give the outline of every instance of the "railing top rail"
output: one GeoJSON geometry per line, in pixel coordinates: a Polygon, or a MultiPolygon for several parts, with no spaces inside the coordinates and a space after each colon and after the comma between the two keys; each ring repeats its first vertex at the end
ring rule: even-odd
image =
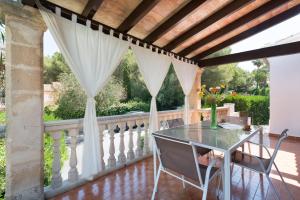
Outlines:
{"type": "MultiPolygon", "coordinates": [[[[137,113],[133,113],[121,115],[108,116],[98,117],[97,120],[99,125],[103,124],[101,125],[112,123],[118,123],[130,121],[147,119],[149,116],[149,112],[145,112],[143,113],[139,112],[137,113]]],[[[61,120],[46,122],[44,123],[45,127],[45,131],[58,131],[64,129],[76,129],[81,128],[83,123],[83,119],[79,119],[61,120]]],[[[162,111],[158,112],[158,116],[161,117],[167,115],[178,113],[180,113],[184,110],[181,109],[179,110],[172,110],[162,111]]]]}

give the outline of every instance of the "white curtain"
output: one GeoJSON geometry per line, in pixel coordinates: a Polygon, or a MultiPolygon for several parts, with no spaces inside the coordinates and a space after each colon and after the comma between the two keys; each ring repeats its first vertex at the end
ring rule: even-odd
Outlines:
{"type": "Polygon", "coordinates": [[[167,56],[162,54],[158,54],[157,52],[152,52],[152,50],[148,49],[135,45],[131,45],[136,57],[140,71],[144,79],[146,85],[152,97],[151,102],[150,109],[149,130],[150,134],[158,130],[159,126],[158,121],[158,117],[156,103],[156,97],[160,89],[168,71],[171,63],[171,58],[167,56]]]}
{"type": "MultiPolygon", "coordinates": [[[[90,21],[87,22],[89,25],[85,26],[76,23],[76,16],[72,15],[72,21],[68,20],[49,12],[41,10],[43,18],[66,61],[87,95],[87,100],[85,114],[83,123],[84,131],[84,147],[82,161],[82,177],[90,179],[94,175],[98,173],[102,168],[100,160],[99,133],[97,122],[94,96],[102,89],[119,63],[122,56],[129,47],[129,43],[116,38],[111,35],[104,34],[101,30],[97,31],[91,29],[90,27],[90,21]]],[[[57,10],[57,14],[59,14],[59,10],[57,10]]]]}
{"type": "Polygon", "coordinates": [[[197,66],[173,58],[172,61],[173,66],[177,76],[182,88],[185,95],[185,97],[184,104],[185,102],[184,111],[184,120],[185,124],[190,124],[190,115],[189,100],[189,96],[193,87],[193,83],[194,84],[197,72],[197,66]]]}

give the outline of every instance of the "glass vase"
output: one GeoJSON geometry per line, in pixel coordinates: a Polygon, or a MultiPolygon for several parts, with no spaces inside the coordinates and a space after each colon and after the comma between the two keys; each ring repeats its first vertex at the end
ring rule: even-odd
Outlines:
{"type": "Polygon", "coordinates": [[[212,104],[211,107],[211,123],[210,128],[213,129],[217,129],[217,111],[216,107],[217,108],[216,104],[212,104]]]}

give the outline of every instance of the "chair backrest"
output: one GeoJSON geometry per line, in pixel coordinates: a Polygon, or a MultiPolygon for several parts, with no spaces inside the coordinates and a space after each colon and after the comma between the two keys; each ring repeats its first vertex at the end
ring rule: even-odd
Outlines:
{"type": "Polygon", "coordinates": [[[239,117],[233,116],[226,116],[225,121],[226,122],[234,124],[243,125],[241,126],[247,125],[248,121],[248,116],[243,116],[239,117]]]}
{"type": "Polygon", "coordinates": [[[178,119],[167,120],[167,124],[168,128],[174,128],[179,126],[183,126],[184,124],[184,122],[182,118],[176,118],[178,119]]]}
{"type": "Polygon", "coordinates": [[[273,164],[277,154],[284,139],[286,139],[288,136],[287,131],[288,133],[288,129],[285,129],[280,135],[275,147],[274,151],[271,157],[269,165],[267,169],[268,174],[269,173],[273,164]]]}
{"type": "Polygon", "coordinates": [[[163,168],[170,171],[170,170],[186,177],[195,181],[203,186],[197,158],[194,148],[191,144],[157,136],[153,135],[155,140],[159,159],[163,168]]]}

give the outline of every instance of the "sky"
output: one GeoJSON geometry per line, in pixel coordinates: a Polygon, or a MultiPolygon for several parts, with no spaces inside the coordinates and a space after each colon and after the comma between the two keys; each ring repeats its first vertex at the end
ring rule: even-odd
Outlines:
{"type": "MultiPolygon", "coordinates": [[[[236,53],[244,51],[256,49],[264,47],[265,45],[275,43],[275,42],[300,32],[300,14],[294,17],[268,29],[255,35],[237,43],[231,46],[232,50],[232,53],[236,53]]],[[[54,52],[59,51],[58,48],[49,31],[46,31],[44,38],[44,55],[48,56],[53,54],[54,52]]],[[[250,60],[245,62],[240,62],[238,65],[242,68],[248,71],[251,71],[256,68],[250,60]]]]}

